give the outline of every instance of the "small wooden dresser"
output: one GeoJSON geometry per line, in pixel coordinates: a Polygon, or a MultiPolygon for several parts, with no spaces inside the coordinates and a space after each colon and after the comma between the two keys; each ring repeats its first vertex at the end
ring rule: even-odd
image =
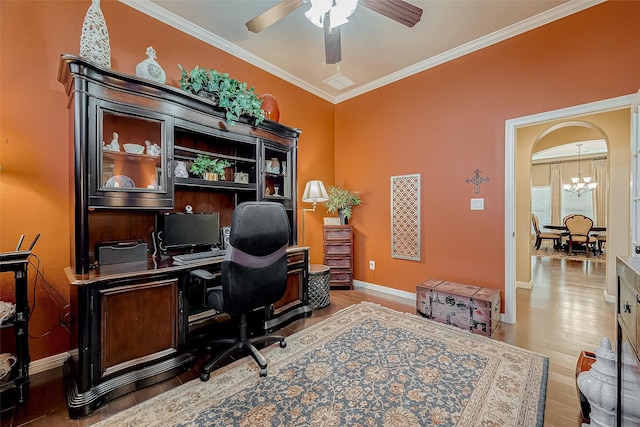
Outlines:
{"type": "Polygon", "coordinates": [[[350,225],[323,225],[324,257],[323,264],[330,267],[330,288],[335,289],[353,289],[353,232],[350,225]]]}

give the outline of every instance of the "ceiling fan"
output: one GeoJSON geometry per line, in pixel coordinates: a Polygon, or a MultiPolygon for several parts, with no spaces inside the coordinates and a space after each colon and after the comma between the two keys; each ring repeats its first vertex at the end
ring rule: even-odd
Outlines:
{"type": "Polygon", "coordinates": [[[310,21],[324,29],[325,55],[327,64],[335,64],[341,60],[340,25],[347,22],[347,17],[351,15],[358,4],[383,15],[408,27],[412,27],[420,21],[423,10],[403,0],[282,0],[276,5],[250,20],[246,24],[248,30],[257,33],[269,27],[304,4],[310,2],[312,6],[305,14],[310,21]]]}

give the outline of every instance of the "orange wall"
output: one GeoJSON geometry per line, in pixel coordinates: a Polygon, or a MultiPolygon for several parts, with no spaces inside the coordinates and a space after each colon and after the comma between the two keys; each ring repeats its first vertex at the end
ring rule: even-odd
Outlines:
{"type": "MultiPolygon", "coordinates": [[[[506,119],[632,93],[640,87],[640,57],[634,28],[640,19],[640,2],[607,2],[575,15],[334,106],[294,86],[112,0],[101,1],[111,38],[112,68],[134,74],[135,64],[145,58],[146,46],[153,45],[172,85],[177,86],[178,62],[188,69],[196,65],[219,69],[256,87],[258,93],[273,93],[279,101],[282,123],[304,130],[299,143],[299,193],[308,179],[321,179],[328,185],[341,181],[362,194],[363,204],[355,208],[352,223],[356,229],[355,279],[412,292],[416,284],[430,276],[504,289],[504,123],[506,119]],[[390,258],[390,176],[422,173],[422,262],[404,261],[390,258]],[[476,168],[491,179],[476,196],[471,185],[465,182],[476,168]],[[485,197],[485,211],[469,211],[469,198],[485,197]],[[367,270],[369,259],[376,260],[376,271],[367,270]]],[[[68,299],[68,285],[61,271],[69,262],[68,121],[65,93],[56,79],[59,54],[78,53],[82,22],[90,1],[1,1],[0,6],[0,250],[10,250],[20,234],[43,233],[37,248],[48,282],[68,299]]],[[[38,284],[36,309],[30,326],[32,335],[39,335],[56,325],[59,309],[38,284]]],[[[48,337],[30,340],[33,361],[68,350],[68,334],[59,327],[48,337]]],[[[321,220],[325,213],[321,205],[315,213],[306,213],[306,244],[311,246],[312,262],[322,262],[321,220]]],[[[11,274],[0,276],[0,299],[12,299],[11,274]]]]}
{"type": "MultiPolygon", "coordinates": [[[[69,265],[69,209],[70,199],[68,178],[71,172],[69,162],[69,123],[66,94],[57,79],[59,56],[64,53],[78,54],[82,23],[91,1],[2,1],[0,5],[0,166],[0,251],[6,251],[14,248],[20,234],[26,234],[29,241],[37,231],[42,234],[35,251],[39,255],[47,282],[68,300],[69,287],[62,270],[69,265]]],[[[167,74],[167,84],[178,87],[179,74],[178,63],[189,70],[197,65],[220,70],[255,87],[257,93],[272,93],[279,101],[281,123],[300,129],[298,174],[301,192],[307,180],[317,178],[331,183],[333,176],[333,149],[334,105],[219,50],[203,43],[115,1],[104,0],[100,3],[109,31],[113,70],[135,74],[135,65],[144,59],[147,46],[152,45],[156,50],[159,62],[167,74]]],[[[56,325],[62,302],[51,300],[42,284],[36,285],[36,305],[30,325],[30,335],[41,335],[56,325]]],[[[49,336],[30,340],[32,361],[67,351],[69,346],[69,334],[58,326],[49,336]]],[[[13,275],[4,272],[0,277],[0,299],[13,301],[13,275]]],[[[307,215],[307,230],[320,229],[321,219],[307,215]]],[[[321,248],[322,237],[319,230],[315,236],[308,235],[306,243],[321,248]]],[[[34,270],[30,269],[29,301],[33,301],[34,270]]],[[[322,249],[313,252],[321,263],[322,249]]]]}
{"type": "Polygon", "coordinates": [[[607,2],[579,13],[342,103],[336,105],[336,180],[344,180],[348,187],[362,192],[363,204],[355,208],[352,223],[356,231],[355,248],[355,279],[415,293],[415,285],[430,277],[504,289],[504,204],[505,120],[551,110],[634,93],[640,88],[640,53],[635,29],[640,18],[640,2],[607,2]],[[390,176],[420,173],[422,178],[421,244],[422,262],[391,259],[390,232],[390,176]],[[465,179],[473,177],[475,168],[490,179],[476,196],[465,179]],[[485,211],[470,211],[470,198],[485,198],[485,211]],[[368,270],[368,260],[376,260],[376,271],[368,270]]]}

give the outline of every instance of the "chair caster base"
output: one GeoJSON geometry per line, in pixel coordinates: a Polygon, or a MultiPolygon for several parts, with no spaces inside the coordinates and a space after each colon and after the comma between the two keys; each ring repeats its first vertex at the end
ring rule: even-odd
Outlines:
{"type": "Polygon", "coordinates": [[[279,346],[280,344],[280,348],[285,348],[287,344],[286,345],[286,341],[280,341],[279,346]]]}
{"type": "Polygon", "coordinates": [[[210,373],[209,373],[204,372],[200,374],[200,378],[202,382],[207,382],[210,378],[210,373]]]}
{"type": "Polygon", "coordinates": [[[259,372],[260,377],[264,377],[267,376],[267,368],[261,368],[259,372]]]}

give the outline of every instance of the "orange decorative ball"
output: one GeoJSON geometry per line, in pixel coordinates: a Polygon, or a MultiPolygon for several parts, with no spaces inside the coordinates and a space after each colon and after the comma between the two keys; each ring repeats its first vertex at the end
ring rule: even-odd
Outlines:
{"type": "Polygon", "coordinates": [[[280,113],[278,104],[277,100],[274,95],[268,94],[264,94],[259,97],[262,102],[262,109],[265,113],[265,118],[269,119],[273,121],[279,122],[280,113]]]}

